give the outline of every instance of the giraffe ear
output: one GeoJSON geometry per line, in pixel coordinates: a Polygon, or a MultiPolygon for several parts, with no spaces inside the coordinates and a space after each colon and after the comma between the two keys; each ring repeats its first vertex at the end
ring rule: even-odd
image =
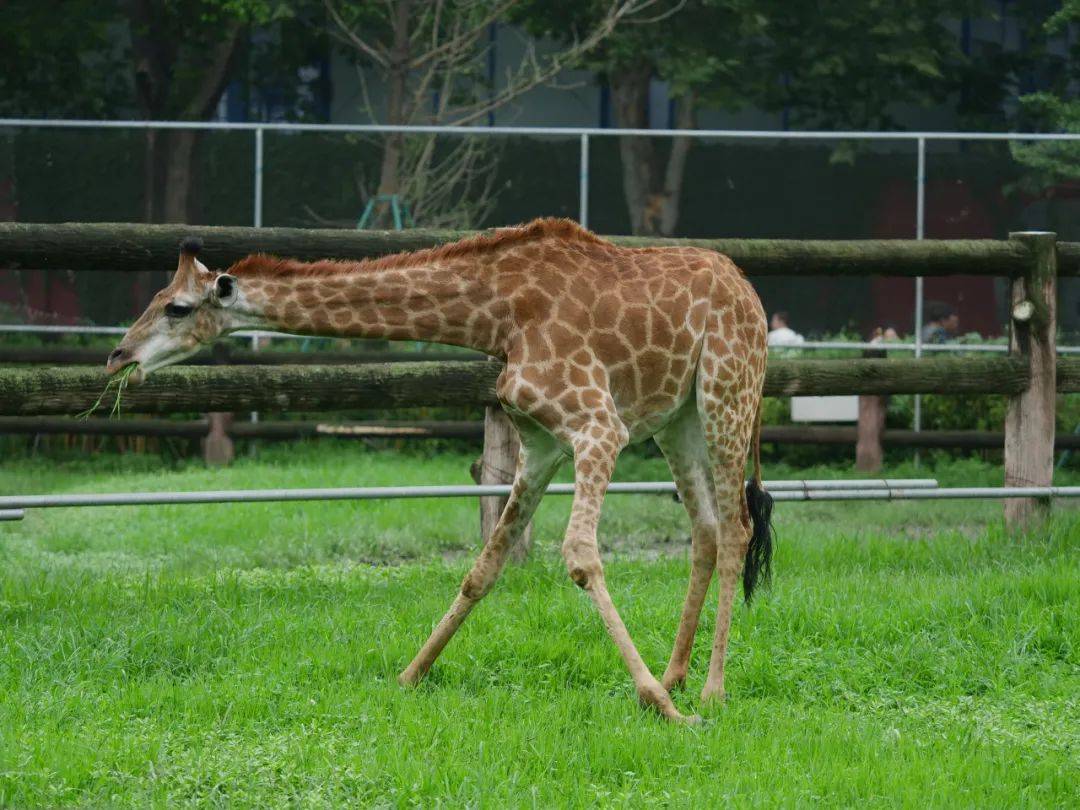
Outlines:
{"type": "Polygon", "coordinates": [[[233,276],[226,273],[221,273],[215,277],[211,294],[211,300],[219,306],[224,307],[231,307],[236,301],[238,296],[237,279],[233,276]]]}

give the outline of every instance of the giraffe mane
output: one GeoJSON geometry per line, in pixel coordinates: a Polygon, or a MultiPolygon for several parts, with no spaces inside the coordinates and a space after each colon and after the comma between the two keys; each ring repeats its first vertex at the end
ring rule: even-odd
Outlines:
{"type": "Polygon", "coordinates": [[[572,220],[561,218],[541,218],[522,225],[496,229],[431,248],[397,253],[375,258],[356,261],[328,259],[308,262],[261,253],[250,255],[234,263],[227,272],[234,275],[327,275],[370,270],[402,268],[435,261],[484,255],[509,246],[547,239],[602,245],[611,244],[572,220]]]}

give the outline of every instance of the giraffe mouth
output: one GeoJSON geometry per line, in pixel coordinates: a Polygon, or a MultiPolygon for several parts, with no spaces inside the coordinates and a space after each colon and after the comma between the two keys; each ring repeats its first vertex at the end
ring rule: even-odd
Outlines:
{"type": "Polygon", "coordinates": [[[109,375],[110,379],[123,378],[125,386],[138,385],[144,381],[146,374],[143,366],[137,361],[128,361],[114,369],[110,368],[105,369],[109,375]]]}
{"type": "MultiPolygon", "coordinates": [[[[127,377],[128,386],[139,385],[145,380],[146,373],[142,365],[138,363],[134,363],[135,369],[129,373],[127,377]]],[[[125,369],[121,369],[122,372],[125,369]]]]}

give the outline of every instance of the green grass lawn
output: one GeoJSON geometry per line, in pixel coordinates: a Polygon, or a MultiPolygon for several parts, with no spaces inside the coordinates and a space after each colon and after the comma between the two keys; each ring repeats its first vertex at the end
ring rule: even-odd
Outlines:
{"type": "MultiPolygon", "coordinates": [[[[529,565],[511,568],[447,649],[421,688],[405,692],[394,681],[451,599],[476,547],[477,509],[474,500],[42,510],[0,529],[0,802],[16,807],[217,804],[234,806],[748,806],[1062,807],[1076,804],[1080,751],[1080,513],[1062,506],[1047,529],[1019,543],[1003,535],[999,502],[778,504],[774,588],[734,620],[727,679],[728,700],[696,728],[670,726],[636,707],[632,685],[589,600],[569,582],[557,552],[569,500],[551,498],[537,517],[537,550],[529,565]]],[[[0,466],[0,490],[6,493],[467,482],[468,456],[448,454],[430,458],[327,444],[273,448],[224,470],[164,465],[154,456],[111,456],[75,461],[7,458],[0,466]]],[[[675,631],[688,569],[687,526],[679,505],[661,497],[611,496],[601,528],[610,589],[648,664],[662,672],[675,631]]],[[[944,484],[1000,484],[1000,471],[972,461],[889,470],[895,476],[936,474],[944,484]]],[[[715,613],[715,587],[702,623],[688,690],[675,698],[681,710],[697,712],[715,613]]],[[[623,479],[667,477],[662,460],[630,457],[619,468],[623,479]]],[[[767,477],[825,477],[838,471],[767,468],[767,477]]]]}

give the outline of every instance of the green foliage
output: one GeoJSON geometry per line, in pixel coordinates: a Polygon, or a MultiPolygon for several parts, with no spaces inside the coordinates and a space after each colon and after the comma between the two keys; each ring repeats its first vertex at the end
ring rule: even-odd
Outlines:
{"type": "MultiPolygon", "coordinates": [[[[1011,141],[1009,145],[1012,157],[1027,170],[1013,187],[1029,193],[1039,194],[1058,184],[1073,182],[1080,178],[1080,141],[1037,141],[1031,142],[1011,141]]],[[[1061,132],[1080,133],[1080,102],[1062,99],[1048,91],[1025,96],[1021,100],[1023,112],[1028,120],[1036,122],[1045,130],[1061,132]]]]}
{"type": "Polygon", "coordinates": [[[962,16],[975,3],[932,0],[831,0],[815,3],[789,3],[782,0],[766,0],[755,5],[767,20],[764,32],[765,64],[756,90],[767,107],[790,109],[796,122],[806,126],[863,129],[892,129],[898,125],[891,115],[899,103],[926,105],[943,101],[953,87],[949,74],[953,66],[962,60],[955,34],[947,25],[952,15],[962,16]]]}
{"type": "Polygon", "coordinates": [[[172,0],[144,3],[119,3],[100,0],[13,0],[0,5],[0,114],[27,117],[130,117],[137,106],[136,75],[145,69],[134,56],[135,40],[157,42],[157,58],[167,61],[167,87],[155,87],[152,92],[161,105],[155,112],[161,118],[188,118],[188,106],[203,80],[209,50],[237,26],[262,28],[263,34],[245,45],[243,60],[233,64],[233,75],[245,68],[250,71],[251,84],[285,94],[284,100],[294,102],[295,71],[326,38],[314,23],[315,0],[172,0]]]}
{"type": "MultiPolygon", "coordinates": [[[[1080,77],[1080,45],[1070,43],[1066,37],[1067,51],[1064,57],[1049,53],[1050,41],[1065,32],[1069,24],[1080,21],[1080,5],[1074,0],[1065,0],[1056,11],[1044,4],[1035,4],[1028,14],[1032,29],[1038,33],[1033,39],[1040,58],[1040,68],[1049,89],[1021,97],[1019,119],[1024,130],[1080,133],[1080,102],[1075,99],[1075,80],[1080,77]]],[[[1014,159],[1027,170],[1014,187],[1032,194],[1043,194],[1056,185],[1074,183],[1080,176],[1080,145],[1076,142],[1010,142],[1010,149],[1014,159]]]]}
{"type": "MultiPolygon", "coordinates": [[[[593,54],[589,66],[603,74],[644,63],[652,66],[656,77],[669,81],[675,98],[692,93],[719,107],[736,108],[750,104],[772,109],[789,109],[798,122],[811,126],[877,129],[897,126],[891,115],[897,103],[926,104],[942,102],[957,87],[952,75],[964,62],[949,21],[981,7],[975,0],[901,0],[833,0],[823,3],[792,3],[781,0],[693,0],[683,3],[671,1],[648,8],[647,15],[668,15],[659,25],[625,23],[593,54]]],[[[540,1],[526,3],[520,15],[531,32],[559,38],[597,16],[604,2],[540,1]]]]}
{"type": "MultiPolygon", "coordinates": [[[[670,83],[673,97],[708,94],[716,103],[736,107],[744,104],[754,49],[749,47],[765,23],[764,17],[755,11],[756,0],[663,0],[642,11],[638,20],[631,16],[586,58],[585,66],[604,76],[643,65],[649,66],[656,76],[670,83]]],[[[605,0],[526,0],[515,12],[515,21],[522,23],[532,34],[561,40],[597,21],[608,4],[605,0]]]]}
{"type": "Polygon", "coordinates": [[[113,114],[130,96],[129,72],[125,70],[123,51],[114,42],[114,27],[119,21],[119,4],[106,0],[9,0],[0,4],[0,115],[31,117],[73,117],[102,118],[113,114]]]}

